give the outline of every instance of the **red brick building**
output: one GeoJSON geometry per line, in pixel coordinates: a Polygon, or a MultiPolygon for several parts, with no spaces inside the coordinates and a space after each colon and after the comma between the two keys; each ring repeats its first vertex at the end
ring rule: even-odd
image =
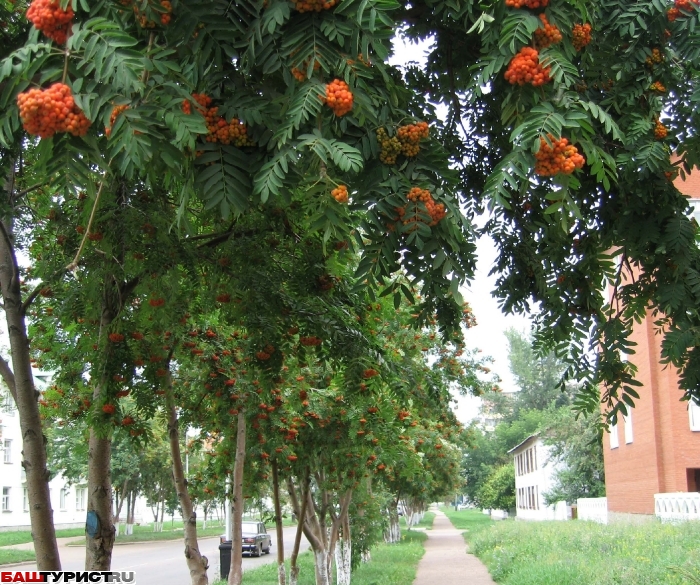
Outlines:
{"type": "MultiPolygon", "coordinates": [[[[680,400],[682,394],[675,369],[660,364],[661,336],[654,334],[653,318],[648,318],[635,328],[631,339],[637,343],[635,354],[628,357],[638,369],[636,378],[644,385],[636,389],[641,396],[628,418],[618,423],[603,440],[608,511],[614,513],[655,514],[655,493],[700,492],[700,407],[680,400]]],[[[677,188],[694,200],[696,218],[700,216],[700,173],[696,173],[685,181],[677,180],[677,188]]]]}

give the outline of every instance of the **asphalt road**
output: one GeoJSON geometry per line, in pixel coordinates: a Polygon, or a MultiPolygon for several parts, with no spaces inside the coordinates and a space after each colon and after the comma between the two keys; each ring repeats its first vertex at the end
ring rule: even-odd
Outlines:
{"type": "MultiPolygon", "coordinates": [[[[185,547],[182,541],[162,541],[139,544],[131,544],[115,545],[113,552],[112,568],[116,571],[134,571],[137,585],[153,585],[161,583],[171,585],[192,585],[183,552],[185,547]]],[[[64,542],[76,539],[61,539],[60,550],[63,571],[84,571],[85,552],[84,547],[67,547],[64,542]]],[[[208,558],[210,567],[208,573],[210,582],[220,577],[218,537],[200,539],[200,551],[208,558]]],[[[257,558],[243,555],[243,571],[276,561],[276,542],[275,529],[269,530],[272,540],[272,548],[270,554],[257,558]]],[[[288,527],[284,529],[284,545],[286,558],[291,554],[296,528],[288,527]]],[[[13,570],[36,570],[36,565],[26,564],[13,570]]],[[[302,550],[308,549],[309,543],[302,537],[302,550]]]]}

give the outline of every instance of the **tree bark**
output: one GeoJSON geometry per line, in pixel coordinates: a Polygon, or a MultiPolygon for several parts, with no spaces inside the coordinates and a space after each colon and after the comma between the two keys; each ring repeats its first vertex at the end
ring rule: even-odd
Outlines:
{"type": "Polygon", "coordinates": [[[352,545],[349,516],[347,513],[341,521],[340,533],[335,550],[336,572],[336,585],[350,585],[351,579],[351,571],[352,545]]]}
{"type": "MultiPolygon", "coordinates": [[[[165,389],[166,393],[166,404],[169,415],[168,430],[173,470],[173,478],[178,499],[181,507],[184,524],[184,539],[185,549],[184,554],[189,571],[192,585],[208,585],[208,579],[207,575],[208,563],[207,557],[201,555],[198,545],[196,515],[187,487],[187,483],[184,473],[181,456],[178,418],[173,393],[171,376],[168,372],[165,389]]],[[[169,363],[165,366],[169,371],[169,363]]]]}
{"type": "MultiPolygon", "coordinates": [[[[111,467],[111,442],[109,438],[100,437],[94,428],[90,429],[88,456],[88,512],[94,512],[99,522],[98,530],[94,537],[86,536],[86,552],[85,571],[109,571],[111,567],[112,550],[115,537],[112,512],[111,467]]],[[[99,384],[93,395],[93,399],[98,398],[100,393],[99,384]]]]}
{"type": "Polygon", "coordinates": [[[272,465],[273,493],[273,500],[275,517],[276,533],[277,556],[278,572],[278,585],[286,585],[286,579],[284,555],[284,542],[281,507],[280,502],[279,479],[277,462],[273,460],[272,465]]]}
{"type": "Polygon", "coordinates": [[[228,585],[241,585],[242,581],[242,519],[244,506],[243,491],[243,475],[245,460],[246,430],[245,412],[242,408],[238,413],[236,448],[233,477],[233,492],[231,501],[233,529],[232,540],[231,563],[228,579],[228,585]]]}
{"type": "Polygon", "coordinates": [[[401,536],[401,532],[398,511],[398,499],[391,502],[388,509],[389,525],[385,535],[385,542],[390,543],[395,543],[400,541],[401,536]]]}
{"type": "Polygon", "coordinates": [[[26,473],[26,481],[33,541],[36,554],[38,571],[61,571],[61,566],[54,525],[50,497],[46,450],[36,391],[31,366],[25,319],[22,304],[18,266],[15,253],[10,221],[3,221],[0,230],[0,289],[3,299],[11,350],[13,377],[9,378],[9,371],[2,377],[15,383],[10,389],[15,400],[19,415],[22,440],[22,465],[26,473]]]}
{"type": "Polygon", "coordinates": [[[297,585],[298,581],[299,568],[297,562],[306,514],[308,498],[307,493],[309,489],[309,483],[310,479],[308,473],[302,489],[301,507],[296,496],[291,478],[288,479],[288,485],[290,496],[295,513],[297,516],[297,529],[295,535],[295,539],[290,561],[290,585],[297,585]]]}

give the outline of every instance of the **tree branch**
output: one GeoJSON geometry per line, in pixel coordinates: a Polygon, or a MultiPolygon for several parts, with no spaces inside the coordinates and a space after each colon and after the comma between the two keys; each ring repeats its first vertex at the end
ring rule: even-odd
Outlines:
{"type": "Polygon", "coordinates": [[[0,355],[0,375],[7,386],[16,404],[17,402],[17,396],[15,380],[14,374],[10,367],[8,362],[0,355]]]}

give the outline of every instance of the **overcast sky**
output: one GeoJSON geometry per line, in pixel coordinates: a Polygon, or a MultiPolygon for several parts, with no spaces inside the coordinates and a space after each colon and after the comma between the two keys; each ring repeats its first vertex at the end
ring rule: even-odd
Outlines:
{"type": "MultiPolygon", "coordinates": [[[[471,285],[463,290],[464,297],[471,305],[477,321],[477,326],[467,332],[467,347],[482,349],[484,355],[490,356],[495,360],[490,368],[502,378],[501,387],[508,392],[516,390],[512,375],[510,374],[507,356],[508,344],[504,334],[507,329],[513,327],[521,331],[527,331],[530,325],[528,319],[522,316],[504,315],[499,308],[496,300],[491,293],[495,287],[495,277],[488,275],[497,257],[497,252],[493,241],[489,238],[483,237],[477,243],[478,260],[475,278],[471,285]]],[[[394,41],[394,55],[391,60],[392,64],[403,65],[409,62],[424,62],[429,43],[409,44],[397,37],[394,41]]],[[[480,399],[457,397],[458,404],[455,410],[459,419],[466,423],[478,414],[480,399]]]]}

